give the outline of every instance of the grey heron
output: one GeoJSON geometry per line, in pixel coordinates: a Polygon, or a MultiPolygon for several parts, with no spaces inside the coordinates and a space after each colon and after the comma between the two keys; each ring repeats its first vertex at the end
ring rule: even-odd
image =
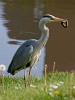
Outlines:
{"type": "Polygon", "coordinates": [[[67,22],[67,20],[60,18],[54,16],[49,14],[44,15],[40,20],[39,23],[39,29],[40,29],[42,34],[41,35],[41,36],[38,40],[34,39],[26,40],[18,49],[13,57],[13,58],[10,64],[8,69],[8,73],[11,73],[13,75],[23,69],[30,67],[29,74],[30,76],[31,69],[33,65],[37,62],[40,56],[42,48],[44,47],[47,42],[47,41],[49,37],[49,30],[47,26],[46,27],[46,23],[57,22],[61,22],[61,23],[65,28],[65,25],[66,27],[65,22],[67,22]]]}

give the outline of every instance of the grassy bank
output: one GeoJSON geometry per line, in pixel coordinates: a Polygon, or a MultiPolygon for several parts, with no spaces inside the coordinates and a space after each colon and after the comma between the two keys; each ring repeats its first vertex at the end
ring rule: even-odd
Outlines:
{"type": "Polygon", "coordinates": [[[39,78],[33,77],[31,78],[31,82],[30,82],[31,84],[29,88],[28,81],[27,82],[27,86],[25,90],[25,87],[23,77],[21,77],[11,78],[10,76],[6,77],[4,77],[4,90],[2,90],[2,80],[0,77],[0,100],[75,100],[75,72],[70,73],[68,72],[57,72],[53,73],[49,73],[46,78],[46,81],[44,76],[42,77],[37,77],[39,78]]]}

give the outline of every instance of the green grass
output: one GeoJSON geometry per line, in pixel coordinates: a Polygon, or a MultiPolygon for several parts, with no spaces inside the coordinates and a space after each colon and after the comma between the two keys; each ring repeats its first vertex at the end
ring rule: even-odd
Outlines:
{"type": "Polygon", "coordinates": [[[27,80],[27,87],[25,88],[23,77],[19,77],[13,78],[9,76],[5,77],[7,76],[4,77],[4,92],[3,94],[2,87],[2,82],[0,77],[0,100],[75,100],[75,72],[70,73],[68,72],[57,72],[53,73],[49,73],[47,76],[46,81],[46,86],[45,84],[45,80],[44,76],[35,78],[36,77],[31,77],[31,82],[29,82],[33,85],[29,87],[28,82],[27,80]],[[70,88],[72,88],[72,90],[70,91],[70,88]],[[69,93],[71,92],[72,92],[73,93],[69,93]],[[70,97],[71,94],[71,99],[70,97]],[[73,85],[70,85],[71,84],[73,85]]]}

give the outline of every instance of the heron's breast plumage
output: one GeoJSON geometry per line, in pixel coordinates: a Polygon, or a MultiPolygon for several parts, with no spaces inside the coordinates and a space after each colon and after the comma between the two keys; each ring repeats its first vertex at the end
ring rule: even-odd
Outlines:
{"type": "Polygon", "coordinates": [[[36,53],[34,57],[35,63],[39,60],[41,53],[41,49],[40,51],[36,53]]]}

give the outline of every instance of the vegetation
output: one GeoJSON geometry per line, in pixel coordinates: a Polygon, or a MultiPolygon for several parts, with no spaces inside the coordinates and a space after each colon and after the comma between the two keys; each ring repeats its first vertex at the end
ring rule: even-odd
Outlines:
{"type": "Polygon", "coordinates": [[[27,85],[25,89],[25,85],[24,82],[23,77],[19,77],[13,78],[9,76],[5,76],[4,79],[4,90],[3,87],[2,82],[2,78],[0,78],[0,100],[75,100],[75,72],[52,72],[54,73],[49,73],[46,77],[46,79],[44,76],[40,77],[35,78],[37,77],[33,76],[35,77],[31,77],[30,83],[31,83],[29,88],[28,82],[27,80],[27,85]]]}

